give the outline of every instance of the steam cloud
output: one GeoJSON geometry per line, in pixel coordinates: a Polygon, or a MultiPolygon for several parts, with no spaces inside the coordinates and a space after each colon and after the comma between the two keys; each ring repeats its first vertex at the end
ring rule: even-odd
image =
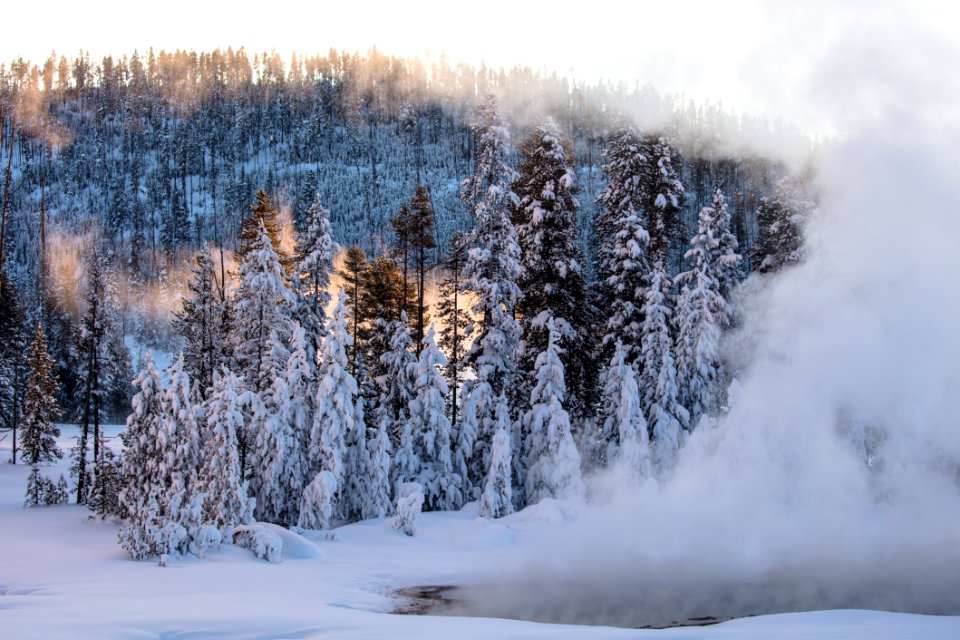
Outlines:
{"type": "MultiPolygon", "coordinates": [[[[851,36],[827,57],[832,64],[812,82],[810,95],[832,99],[825,110],[843,135],[823,148],[818,159],[820,212],[807,229],[809,256],[805,263],[774,278],[752,282],[742,303],[747,323],[731,340],[730,351],[750,354],[730,411],[718,427],[693,433],[674,477],[662,485],[604,495],[567,526],[557,528],[532,552],[525,547],[508,573],[480,570],[456,596],[464,601],[453,612],[571,622],[655,626],[702,616],[732,617],[751,614],[834,608],[872,608],[938,614],[960,614],[960,336],[960,281],[954,260],[960,231],[957,128],[942,119],[960,102],[934,73],[958,68],[956,52],[933,40],[925,40],[907,24],[912,49],[884,54],[874,31],[851,36]],[[863,109],[862,127],[851,126],[856,109],[863,109]]],[[[595,493],[619,484],[609,477],[594,479],[595,493]]]]}

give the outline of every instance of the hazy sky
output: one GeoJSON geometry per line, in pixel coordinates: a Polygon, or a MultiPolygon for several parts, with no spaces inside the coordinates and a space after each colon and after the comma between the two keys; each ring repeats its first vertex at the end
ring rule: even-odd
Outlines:
{"type": "MultiPolygon", "coordinates": [[[[468,3],[450,0],[334,2],[164,0],[157,3],[57,0],[44,3],[16,2],[5,8],[5,23],[17,25],[0,36],[0,60],[8,61],[19,55],[39,62],[53,50],[70,56],[83,48],[94,58],[150,49],[206,49],[245,46],[248,51],[278,50],[285,58],[292,52],[324,52],[328,49],[365,50],[375,46],[384,53],[435,56],[443,52],[453,61],[482,62],[495,66],[520,64],[568,73],[585,80],[607,79],[653,85],[657,89],[760,114],[777,114],[816,129],[836,126],[808,94],[823,65],[831,66],[841,43],[863,37],[881,46],[908,33],[923,39],[960,40],[960,11],[947,1],[796,1],[744,0],[700,1],[594,0],[586,2],[496,0],[468,3]]],[[[897,52],[909,56],[909,46],[897,52]]]]}

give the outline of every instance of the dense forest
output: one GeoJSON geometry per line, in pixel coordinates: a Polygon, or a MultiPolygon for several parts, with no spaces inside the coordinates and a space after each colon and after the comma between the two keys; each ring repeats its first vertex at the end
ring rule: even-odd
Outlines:
{"type": "MultiPolygon", "coordinates": [[[[378,54],[282,58],[229,51],[138,54],[99,62],[51,56],[42,66],[19,61],[0,69],[3,180],[0,420],[34,465],[59,455],[50,439],[60,416],[83,425],[73,456],[74,496],[101,513],[128,519],[120,541],[134,557],[185,552],[256,520],[313,528],[422,508],[448,510],[479,499],[481,514],[495,518],[546,498],[583,493],[582,470],[617,464],[639,477],[668,475],[685,434],[723,410],[731,373],[718,351],[721,334],[736,326],[735,288],[751,271],[773,271],[800,259],[802,221],[814,210],[806,179],[730,140],[796,134],[708,107],[683,104],[647,88],[583,84],[522,68],[504,71],[393,58],[378,54]],[[119,462],[102,442],[101,422],[128,420],[119,462]],[[149,356],[133,361],[133,346],[179,354],[162,376],[149,356]]],[[[42,481],[59,501],[66,491],[34,473],[31,492],[38,503],[42,481]]]]}

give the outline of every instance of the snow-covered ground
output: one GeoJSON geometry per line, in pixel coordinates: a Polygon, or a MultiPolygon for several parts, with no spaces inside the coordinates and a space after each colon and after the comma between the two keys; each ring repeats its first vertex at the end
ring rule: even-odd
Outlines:
{"type": "MultiPolygon", "coordinates": [[[[116,542],[117,525],[89,519],[86,509],[74,505],[26,509],[21,508],[28,467],[3,463],[0,469],[0,635],[4,638],[374,638],[598,638],[743,639],[798,638],[879,640],[960,637],[960,617],[942,617],[849,610],[763,616],[730,621],[715,626],[649,630],[543,624],[503,619],[391,614],[398,601],[391,595],[398,586],[460,584],[464,577],[513,567],[569,519],[590,518],[590,510],[568,510],[559,505],[539,506],[496,522],[477,518],[475,504],[453,514],[422,514],[415,537],[409,538],[379,519],[337,529],[332,540],[321,534],[296,535],[282,530],[283,560],[276,565],[257,560],[248,551],[227,545],[203,559],[178,559],[161,569],[154,561],[132,562],[116,542]]],[[[0,444],[2,460],[9,460],[9,440],[0,444]]],[[[67,446],[73,433],[66,427],[60,445],[67,446]]],[[[57,474],[68,466],[65,461],[45,472],[57,474]]]]}

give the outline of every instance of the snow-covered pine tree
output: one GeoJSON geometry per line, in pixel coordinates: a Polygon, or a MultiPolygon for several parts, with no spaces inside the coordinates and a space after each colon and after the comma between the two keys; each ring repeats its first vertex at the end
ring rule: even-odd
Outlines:
{"type": "Polygon", "coordinates": [[[414,397],[410,403],[410,424],[416,457],[420,462],[418,481],[423,488],[427,509],[446,511],[458,509],[462,505],[461,482],[453,469],[451,441],[451,424],[445,413],[445,397],[448,391],[443,369],[448,362],[437,346],[432,323],[423,339],[423,344],[415,375],[414,397]]]}
{"type": "Polygon", "coordinates": [[[393,493],[392,488],[391,474],[392,462],[391,453],[392,449],[389,434],[384,420],[375,422],[375,434],[367,443],[369,455],[369,474],[365,485],[366,493],[362,509],[362,518],[368,518],[383,517],[390,514],[393,506],[391,497],[393,493]]]}
{"type": "Polygon", "coordinates": [[[249,261],[249,254],[261,250],[260,226],[268,236],[272,249],[277,256],[286,273],[292,273],[293,261],[282,249],[280,239],[281,232],[280,223],[277,219],[277,211],[267,192],[261,189],[256,192],[255,203],[249,206],[251,213],[242,221],[240,237],[240,243],[236,256],[242,263],[249,261]]]}
{"type": "Polygon", "coordinates": [[[512,477],[513,455],[511,449],[510,421],[508,416],[506,403],[497,403],[496,429],[492,444],[490,456],[491,462],[483,486],[483,491],[480,497],[479,511],[480,517],[491,518],[500,518],[513,512],[512,477]]]}
{"type": "Polygon", "coordinates": [[[198,477],[197,492],[204,495],[203,510],[203,521],[218,527],[224,540],[231,540],[234,526],[250,522],[252,516],[247,495],[247,483],[242,479],[237,448],[237,433],[244,430],[244,415],[240,406],[240,391],[241,381],[232,373],[223,368],[220,372],[215,372],[211,392],[205,404],[206,432],[202,453],[202,463],[198,477]]]}
{"type": "Polygon", "coordinates": [[[688,414],[679,402],[671,325],[673,311],[668,304],[670,281],[662,262],[658,259],[654,264],[645,296],[640,387],[643,397],[643,410],[651,436],[654,468],[658,475],[666,475],[672,470],[680,444],[680,431],[687,424],[688,414]]]}
{"type": "Polygon", "coordinates": [[[685,255],[691,266],[690,270],[679,275],[678,280],[684,284],[676,308],[676,323],[678,330],[676,345],[676,365],[680,401],[690,413],[689,427],[695,427],[700,417],[719,408],[720,374],[719,341],[722,327],[728,323],[729,313],[727,303],[720,291],[719,274],[729,275],[727,265],[735,266],[739,257],[736,253],[720,255],[720,237],[722,232],[718,226],[718,215],[726,208],[719,190],[714,201],[715,207],[704,207],[699,214],[697,234],[690,240],[690,248],[685,255]]]}
{"type": "Polygon", "coordinates": [[[306,215],[306,231],[298,235],[296,249],[298,280],[298,290],[297,318],[304,330],[308,341],[309,350],[312,359],[319,352],[326,322],[326,308],[330,300],[329,289],[334,257],[340,252],[340,247],[332,238],[329,212],[321,202],[319,193],[315,193],[306,215]]]}
{"type": "Polygon", "coordinates": [[[349,372],[356,378],[358,374],[359,356],[361,348],[361,340],[360,331],[367,319],[367,314],[362,297],[365,277],[370,266],[363,251],[359,247],[351,246],[346,249],[342,265],[338,273],[344,280],[345,290],[347,298],[347,305],[350,311],[349,332],[352,340],[349,352],[349,372]]]}
{"type": "Polygon", "coordinates": [[[77,441],[72,472],[76,476],[77,504],[84,503],[88,497],[92,475],[87,466],[87,450],[89,439],[93,439],[94,461],[99,457],[98,443],[102,408],[103,376],[107,364],[104,338],[106,334],[108,322],[107,295],[107,279],[105,259],[96,246],[88,262],[87,286],[84,298],[86,307],[79,337],[78,350],[82,364],[82,394],[79,435],[77,441]]]}
{"type": "Polygon", "coordinates": [[[585,490],[580,473],[580,456],[572,437],[569,416],[564,407],[566,388],[564,372],[559,345],[560,335],[551,321],[548,325],[548,341],[545,349],[536,360],[536,384],[531,394],[530,407],[524,417],[524,425],[527,436],[524,442],[524,454],[526,470],[526,495],[528,504],[534,504],[545,498],[567,499],[584,495],[585,490]]]}
{"type": "Polygon", "coordinates": [[[162,512],[183,531],[176,538],[172,549],[181,554],[189,552],[200,525],[194,514],[200,507],[203,498],[196,491],[200,459],[200,446],[199,431],[195,422],[191,394],[192,387],[190,379],[184,369],[183,357],[180,353],[165,371],[169,382],[166,388],[163,402],[164,418],[161,423],[160,439],[163,446],[163,451],[158,475],[163,487],[159,504],[162,512]]]}
{"type": "Polygon", "coordinates": [[[451,238],[448,253],[442,262],[443,274],[439,287],[439,300],[436,306],[436,316],[440,325],[438,345],[446,352],[448,362],[445,373],[449,390],[447,405],[451,423],[455,430],[459,423],[459,404],[458,393],[463,380],[466,334],[470,321],[466,306],[466,300],[462,293],[464,276],[463,271],[467,257],[466,236],[458,232],[451,238]]]}
{"type": "Polygon", "coordinates": [[[657,261],[661,262],[665,269],[670,263],[671,250],[681,245],[679,218],[679,213],[684,200],[685,190],[680,178],[680,167],[672,142],[667,136],[649,136],[644,139],[643,153],[648,158],[647,169],[643,174],[642,186],[645,202],[647,228],[650,238],[649,260],[651,265],[651,270],[655,270],[657,261]]]}
{"type": "Polygon", "coordinates": [[[98,446],[99,455],[93,465],[94,469],[93,480],[88,499],[87,504],[90,509],[103,519],[115,517],[120,518],[124,516],[122,506],[119,501],[119,491],[121,487],[119,460],[112,450],[104,444],[102,431],[99,436],[101,441],[98,446]]]}
{"type": "Polygon", "coordinates": [[[802,182],[797,178],[789,176],[782,179],[777,185],[774,196],[762,200],[757,212],[757,222],[759,230],[759,237],[753,248],[753,259],[759,272],[766,273],[778,271],[783,268],[800,262],[804,258],[803,235],[803,227],[812,214],[815,206],[806,193],[802,182]]]}
{"type": "Polygon", "coordinates": [[[305,527],[303,510],[309,506],[308,522],[315,523],[313,516],[319,513],[337,513],[338,505],[308,503],[308,496],[317,499],[341,500],[340,492],[345,486],[345,435],[352,430],[365,428],[358,421],[356,399],[358,388],[355,380],[348,370],[347,349],[353,344],[347,328],[346,294],[340,290],[335,311],[328,321],[327,332],[323,344],[318,372],[319,379],[315,414],[310,436],[311,446],[311,466],[318,472],[311,486],[319,484],[304,494],[304,499],[301,505],[301,526],[305,527]]]}
{"type": "Polygon", "coordinates": [[[577,219],[579,204],[576,196],[579,190],[571,156],[565,151],[570,146],[553,120],[549,119],[532,131],[520,146],[521,165],[514,187],[520,199],[514,214],[522,255],[522,270],[518,283],[524,294],[516,309],[522,318],[523,340],[521,363],[527,383],[532,386],[539,354],[545,351],[548,340],[548,325],[552,322],[563,346],[563,365],[570,383],[569,409],[578,419],[586,417],[595,398],[597,370],[593,353],[596,314],[589,296],[583,271],[577,219]]]}
{"type": "Polygon", "coordinates": [[[602,431],[604,441],[608,443],[605,454],[607,463],[638,483],[650,476],[650,457],[648,428],[642,412],[639,386],[636,372],[626,357],[626,349],[619,340],[615,346],[614,354],[604,376],[603,402],[601,414],[604,421],[602,431]]]}
{"type": "MultiPolygon", "coordinates": [[[[472,314],[479,319],[480,326],[475,328],[466,361],[475,368],[477,380],[464,401],[464,410],[457,445],[458,469],[469,469],[463,484],[475,499],[482,489],[491,467],[491,447],[499,424],[498,415],[509,416],[506,392],[513,384],[517,369],[516,359],[521,329],[513,314],[521,294],[517,281],[521,273],[519,240],[509,212],[520,202],[512,187],[517,173],[506,163],[511,149],[509,130],[500,115],[496,100],[492,95],[486,97],[478,112],[478,122],[474,127],[477,144],[477,159],[473,174],[464,182],[461,197],[473,211],[474,225],[467,239],[468,253],[463,273],[465,288],[476,296],[472,314]]],[[[506,432],[513,436],[507,417],[506,432]]]]}
{"type": "Polygon", "coordinates": [[[258,393],[266,392],[275,377],[283,373],[265,366],[272,352],[271,333],[275,332],[281,342],[288,340],[292,330],[290,316],[295,300],[285,281],[279,257],[275,251],[266,227],[261,222],[242,260],[239,271],[239,284],[235,294],[233,321],[235,341],[233,370],[244,374],[246,387],[258,393]]]}
{"type": "Polygon", "coordinates": [[[296,325],[290,345],[290,353],[286,367],[286,389],[288,394],[286,420],[290,440],[284,463],[286,469],[279,481],[287,503],[288,521],[292,524],[296,524],[300,496],[306,484],[309,473],[309,456],[310,434],[313,423],[317,395],[316,366],[311,360],[310,340],[305,330],[296,325]]]}
{"type": "MultiPolygon", "coordinates": [[[[289,419],[293,396],[288,387],[286,375],[273,377],[269,388],[260,394],[264,410],[255,417],[252,427],[250,490],[256,501],[254,515],[257,520],[281,524],[294,524],[300,493],[304,485],[304,474],[300,466],[300,455],[304,445],[296,436],[289,419]]],[[[291,355],[274,333],[271,339],[271,361],[264,364],[273,371],[284,371],[291,355]]],[[[294,337],[299,337],[301,351],[307,348],[303,331],[295,322],[294,337]]]]}
{"type": "Polygon", "coordinates": [[[190,295],[183,298],[182,310],[175,315],[174,327],[184,339],[184,367],[191,379],[197,382],[202,399],[206,399],[212,385],[214,372],[226,362],[227,327],[225,321],[228,316],[222,289],[224,284],[217,280],[216,271],[209,244],[204,244],[195,259],[195,264],[192,270],[193,278],[188,284],[190,295]]]}
{"type": "Polygon", "coordinates": [[[161,438],[167,418],[162,380],[148,351],[141,371],[134,382],[137,392],[132,401],[132,412],[121,435],[125,450],[121,463],[123,483],[119,498],[128,519],[118,534],[120,544],[136,561],[151,556],[170,553],[169,539],[165,532],[168,519],[160,507],[159,500],[163,492],[165,445],[161,438]]]}
{"type": "Polygon", "coordinates": [[[20,431],[20,448],[24,462],[33,465],[46,464],[62,458],[62,452],[56,444],[56,439],[61,433],[55,423],[61,414],[55,399],[59,386],[53,371],[54,363],[47,353],[47,346],[42,326],[38,321],[33,340],[28,348],[26,363],[28,373],[24,399],[23,414],[20,431]]]}
{"type": "Polygon", "coordinates": [[[647,203],[644,180],[650,161],[641,137],[629,126],[615,133],[609,147],[602,153],[605,163],[602,168],[607,178],[607,185],[596,201],[603,207],[596,218],[595,229],[598,244],[596,261],[597,285],[600,303],[608,313],[602,340],[605,349],[610,350],[618,339],[622,342],[628,362],[634,363],[640,356],[644,279],[649,270],[648,251],[650,242],[646,217],[647,203]]]}
{"type": "MultiPolygon", "coordinates": [[[[729,304],[732,291],[743,278],[742,267],[742,257],[738,252],[738,242],[736,236],[731,229],[731,219],[726,198],[718,187],[715,193],[712,203],[713,212],[712,217],[713,237],[716,243],[711,249],[712,262],[719,287],[718,292],[729,304]]],[[[729,316],[723,320],[721,326],[726,328],[732,320],[729,316]]]]}
{"type": "Polygon", "coordinates": [[[392,329],[390,349],[381,356],[381,374],[376,380],[379,391],[374,417],[377,425],[385,429],[391,440],[394,455],[391,467],[391,483],[394,489],[403,483],[416,481],[420,470],[420,462],[417,458],[410,418],[410,405],[414,395],[417,361],[412,352],[412,342],[405,312],[401,312],[401,320],[387,323],[387,328],[392,329]]]}
{"type": "Polygon", "coordinates": [[[358,428],[345,434],[346,452],[345,460],[346,476],[346,483],[343,494],[342,511],[348,522],[358,521],[364,518],[365,505],[371,490],[369,486],[372,471],[372,462],[368,445],[368,431],[365,420],[364,411],[364,398],[358,394],[355,401],[355,411],[358,428]]]}
{"type": "Polygon", "coordinates": [[[27,338],[27,327],[23,307],[18,290],[4,268],[0,264],[0,431],[10,431],[11,445],[11,461],[16,465],[18,449],[18,429],[22,420],[24,387],[26,374],[25,357],[27,338]]]}

